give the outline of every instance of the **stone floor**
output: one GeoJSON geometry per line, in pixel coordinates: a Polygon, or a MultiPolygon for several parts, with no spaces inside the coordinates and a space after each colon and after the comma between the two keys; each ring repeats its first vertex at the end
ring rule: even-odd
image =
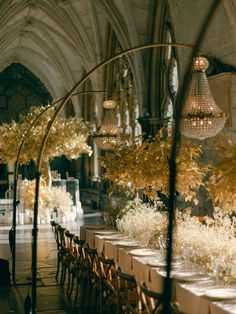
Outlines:
{"type": "MultiPolygon", "coordinates": [[[[71,313],[78,313],[78,310],[73,307],[73,294],[71,298],[66,295],[66,291],[55,281],[56,261],[56,245],[50,225],[39,225],[38,242],[38,273],[37,296],[37,313],[52,314],[71,313]]],[[[0,314],[15,313],[24,313],[24,304],[27,294],[31,295],[31,239],[32,225],[17,226],[16,271],[16,285],[5,288],[6,287],[0,287],[0,314]]],[[[95,224],[102,223],[103,219],[97,211],[96,213],[86,214],[83,220],[66,225],[69,230],[75,234],[79,234],[80,226],[86,224],[95,224]]],[[[11,255],[9,247],[8,238],[9,226],[0,226],[0,257],[8,260],[10,264],[10,272],[11,270],[11,255]]]]}

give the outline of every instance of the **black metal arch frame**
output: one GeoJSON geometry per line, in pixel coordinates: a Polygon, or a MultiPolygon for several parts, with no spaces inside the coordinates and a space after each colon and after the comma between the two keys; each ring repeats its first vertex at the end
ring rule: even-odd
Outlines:
{"type": "MultiPolygon", "coordinates": [[[[15,285],[16,283],[16,224],[17,208],[17,204],[18,206],[19,202],[17,199],[17,186],[19,170],[20,160],[21,153],[25,142],[32,129],[33,129],[41,117],[42,116],[51,108],[57,105],[62,101],[64,100],[64,96],[63,98],[57,100],[45,107],[45,108],[32,122],[24,134],[23,134],[16,158],[14,170],[14,177],[13,210],[13,214],[12,227],[9,233],[10,249],[11,249],[12,257],[12,280],[15,285]]],[[[104,91],[100,91],[97,90],[93,91],[88,91],[72,93],[74,94],[71,96],[93,94],[97,93],[108,94],[104,91]]]]}

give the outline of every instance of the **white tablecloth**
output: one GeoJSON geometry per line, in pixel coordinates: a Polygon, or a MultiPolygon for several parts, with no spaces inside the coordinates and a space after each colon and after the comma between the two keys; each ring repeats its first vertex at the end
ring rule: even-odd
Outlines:
{"type": "MultiPolygon", "coordinates": [[[[136,278],[139,284],[146,282],[150,289],[159,292],[163,292],[164,268],[152,267],[148,265],[148,257],[140,257],[131,255],[129,252],[138,247],[123,247],[120,245],[116,245],[117,241],[113,241],[105,240],[103,236],[94,233],[95,228],[87,229],[82,227],[81,235],[91,247],[96,247],[100,253],[103,252],[107,258],[113,258],[117,265],[121,267],[124,272],[135,275],[136,278]]],[[[232,313],[236,314],[236,299],[222,302],[215,302],[203,295],[206,291],[216,287],[214,283],[211,279],[207,280],[205,279],[201,281],[187,282],[177,280],[173,280],[173,290],[174,300],[179,303],[181,311],[187,314],[232,314],[232,313]]]]}

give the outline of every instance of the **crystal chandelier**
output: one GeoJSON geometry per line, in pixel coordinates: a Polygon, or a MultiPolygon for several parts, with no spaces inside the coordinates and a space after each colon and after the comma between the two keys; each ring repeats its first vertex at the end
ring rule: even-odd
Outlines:
{"type": "Polygon", "coordinates": [[[122,132],[120,128],[119,128],[117,124],[117,120],[115,114],[116,102],[113,100],[107,100],[103,102],[103,107],[105,111],[103,120],[99,131],[94,134],[95,142],[100,149],[103,150],[111,150],[115,148],[116,146],[120,146],[124,145],[125,141],[122,138],[122,132]]]}
{"type": "Polygon", "coordinates": [[[223,128],[226,121],[226,116],[224,112],[217,106],[213,98],[209,87],[207,78],[205,72],[209,65],[208,60],[202,56],[198,56],[193,59],[192,72],[192,76],[190,81],[189,88],[187,92],[180,123],[180,131],[184,136],[192,138],[196,138],[202,140],[206,138],[212,137],[218,134],[223,128]]]}

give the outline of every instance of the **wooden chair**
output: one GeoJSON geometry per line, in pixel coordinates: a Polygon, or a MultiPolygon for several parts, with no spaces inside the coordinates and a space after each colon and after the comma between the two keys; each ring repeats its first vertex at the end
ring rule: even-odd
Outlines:
{"type": "Polygon", "coordinates": [[[68,230],[66,230],[64,234],[65,236],[65,247],[63,248],[62,265],[62,271],[63,275],[61,280],[61,284],[64,285],[66,277],[66,274],[68,274],[68,278],[67,293],[68,293],[70,287],[71,275],[71,267],[73,267],[74,253],[74,244],[73,240],[75,236],[75,235],[68,230]]]}
{"type": "Polygon", "coordinates": [[[72,277],[70,290],[69,290],[68,294],[71,295],[73,290],[74,285],[74,281],[76,281],[76,286],[74,303],[76,307],[78,301],[78,294],[80,289],[80,300],[82,303],[83,297],[83,293],[85,288],[83,284],[84,280],[84,268],[85,258],[84,247],[85,241],[83,240],[78,239],[78,237],[74,237],[74,255],[73,266],[71,266],[71,275],[72,277]]]}
{"type": "Polygon", "coordinates": [[[57,268],[55,278],[58,282],[58,277],[60,269],[61,268],[62,270],[62,257],[65,245],[64,233],[66,229],[61,227],[58,223],[55,227],[55,236],[57,247],[57,268]]]}
{"type": "Polygon", "coordinates": [[[52,230],[54,234],[55,239],[56,239],[55,234],[56,236],[56,226],[59,224],[57,223],[56,222],[52,220],[51,222],[50,220],[50,223],[52,230]]]}
{"type": "Polygon", "coordinates": [[[97,249],[94,248],[84,247],[84,251],[85,255],[83,262],[83,284],[84,289],[83,293],[84,297],[81,304],[82,312],[84,313],[88,313],[90,305],[90,303],[97,307],[97,301],[99,293],[99,289],[100,275],[98,269],[98,254],[97,249]],[[91,302],[91,299],[93,299],[93,302],[91,302]]]}
{"type": "Polygon", "coordinates": [[[116,271],[117,277],[117,288],[118,286],[117,293],[117,313],[126,313],[141,314],[142,312],[142,305],[140,297],[139,289],[136,281],[135,276],[134,276],[124,273],[123,273],[120,269],[116,271]]]}
{"type": "Polygon", "coordinates": [[[99,267],[98,271],[100,274],[100,284],[99,291],[100,289],[99,302],[100,314],[106,313],[110,314],[111,313],[115,313],[116,309],[117,297],[117,283],[116,270],[117,268],[115,263],[113,259],[108,259],[103,256],[99,256],[98,259],[99,267]]]}
{"type": "Polygon", "coordinates": [[[142,300],[143,308],[143,313],[148,314],[154,314],[161,313],[161,307],[163,299],[163,295],[159,293],[149,290],[146,284],[144,282],[143,284],[140,288],[141,302],[142,300]]]}

